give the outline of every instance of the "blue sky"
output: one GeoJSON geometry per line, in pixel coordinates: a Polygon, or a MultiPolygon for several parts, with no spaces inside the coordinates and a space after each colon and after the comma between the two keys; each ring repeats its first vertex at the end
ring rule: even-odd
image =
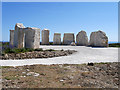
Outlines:
{"type": "Polygon", "coordinates": [[[10,29],[14,29],[15,24],[18,23],[22,23],[27,27],[36,27],[41,29],[42,31],[45,27],[46,28],[50,30],[50,41],[54,40],[53,39],[53,36],[55,32],[58,32],[62,34],[61,38],[63,38],[63,34],[66,33],[74,33],[76,37],[76,35],[79,31],[84,30],[87,32],[88,38],[89,38],[91,32],[99,30],[101,30],[105,32],[109,38],[109,41],[117,41],[118,39],[118,3],[116,2],[60,2],[33,2],[3,2],[2,5],[2,40],[5,41],[9,41],[9,31],[10,29]]]}

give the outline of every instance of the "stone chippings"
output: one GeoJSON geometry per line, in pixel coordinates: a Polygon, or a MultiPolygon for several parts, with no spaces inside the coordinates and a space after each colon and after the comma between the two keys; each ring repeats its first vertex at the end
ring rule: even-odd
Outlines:
{"type": "Polygon", "coordinates": [[[61,43],[61,34],[59,33],[54,33],[53,44],[56,45],[60,45],[61,43]]]}
{"type": "Polygon", "coordinates": [[[14,43],[14,30],[10,30],[10,45],[13,45],[14,43]]]}
{"type": "Polygon", "coordinates": [[[49,30],[48,29],[44,29],[43,31],[42,29],[42,45],[49,45],[49,30]]]}
{"type": "Polygon", "coordinates": [[[28,65],[13,67],[2,68],[3,71],[2,76],[2,87],[5,88],[40,88],[44,88],[48,87],[49,88],[54,86],[54,88],[68,88],[69,85],[69,88],[80,88],[80,90],[86,90],[85,88],[92,88],[87,90],[120,90],[118,89],[119,85],[119,69],[120,67],[118,63],[117,62],[115,63],[100,63],[96,64],[93,66],[89,66],[85,64],[80,65],[78,64],[61,64],[43,65],[28,65]],[[35,84],[30,84],[32,83],[37,83],[35,84]],[[100,87],[102,89],[99,89],[100,87]],[[98,89],[96,89],[97,87],[98,89]],[[6,78],[7,77],[9,78],[6,78]]]}
{"type": "Polygon", "coordinates": [[[26,59],[39,58],[49,58],[62,56],[66,56],[70,54],[72,54],[77,51],[73,50],[64,50],[66,51],[62,50],[58,50],[56,51],[35,51],[31,52],[19,53],[15,54],[17,53],[4,54],[6,55],[0,57],[1,58],[4,60],[9,59],[26,59]]]}
{"type": "Polygon", "coordinates": [[[88,39],[87,35],[85,31],[81,31],[76,35],[76,39],[77,45],[87,46],[88,44],[88,39]]]}
{"type": "Polygon", "coordinates": [[[69,45],[73,42],[75,42],[75,40],[74,33],[64,33],[63,42],[64,45],[69,45]]]}
{"type": "Polygon", "coordinates": [[[29,27],[25,28],[24,32],[25,30],[25,47],[28,48],[35,48],[33,49],[38,48],[39,48],[40,42],[39,44],[40,40],[40,29],[38,28],[34,28],[29,27]]]}
{"type": "Polygon", "coordinates": [[[107,47],[108,45],[108,38],[104,32],[102,31],[95,31],[97,32],[92,32],[90,36],[90,43],[89,41],[90,46],[96,46],[107,47]]]}

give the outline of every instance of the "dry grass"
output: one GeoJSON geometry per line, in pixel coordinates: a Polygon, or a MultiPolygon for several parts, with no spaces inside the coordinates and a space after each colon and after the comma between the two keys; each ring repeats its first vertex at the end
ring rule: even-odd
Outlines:
{"type": "Polygon", "coordinates": [[[117,79],[115,71],[113,74],[112,70],[113,71],[117,70],[117,63],[111,63],[109,64],[96,64],[93,66],[88,66],[84,64],[82,65],[66,65],[68,64],[62,65],[34,65],[28,66],[10,67],[4,67],[2,68],[3,72],[2,74],[3,78],[3,87],[6,88],[6,87],[11,88],[18,88],[16,87],[23,88],[59,88],[75,88],[92,87],[97,87],[95,88],[102,87],[117,87],[117,79]],[[38,76],[30,75],[26,75],[30,72],[38,73],[39,74],[38,76]],[[104,69],[105,67],[107,71],[108,70],[109,71],[107,73],[104,69]],[[109,67],[111,65],[114,67],[109,67]],[[107,74],[108,73],[108,76],[107,74]],[[107,83],[108,82],[110,83],[107,83]]]}

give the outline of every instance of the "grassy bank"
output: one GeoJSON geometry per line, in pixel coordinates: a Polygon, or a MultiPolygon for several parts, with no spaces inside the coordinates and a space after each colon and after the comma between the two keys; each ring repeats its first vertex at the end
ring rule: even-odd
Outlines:
{"type": "Polygon", "coordinates": [[[120,47],[120,43],[112,43],[108,45],[110,46],[108,47],[120,47]]]}

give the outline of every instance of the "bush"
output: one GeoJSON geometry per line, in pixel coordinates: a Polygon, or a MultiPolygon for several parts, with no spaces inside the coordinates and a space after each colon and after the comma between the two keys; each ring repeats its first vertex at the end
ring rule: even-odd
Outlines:
{"type": "Polygon", "coordinates": [[[9,48],[8,48],[3,51],[6,53],[15,53],[14,50],[13,50],[9,48]]]}
{"type": "Polygon", "coordinates": [[[49,45],[53,45],[53,42],[49,42],[49,45]]]}
{"type": "Polygon", "coordinates": [[[120,47],[120,43],[111,43],[113,44],[109,44],[109,47],[120,47]]]}
{"type": "Polygon", "coordinates": [[[27,48],[26,47],[25,52],[31,52],[35,50],[31,48],[27,48]]]}
{"type": "Polygon", "coordinates": [[[37,48],[39,49],[35,49],[34,51],[43,51],[43,49],[41,48],[37,48]]]}
{"type": "Polygon", "coordinates": [[[3,51],[6,53],[19,53],[30,52],[34,51],[34,49],[28,48],[22,48],[20,49],[16,48],[12,49],[8,48],[3,51]]]}

